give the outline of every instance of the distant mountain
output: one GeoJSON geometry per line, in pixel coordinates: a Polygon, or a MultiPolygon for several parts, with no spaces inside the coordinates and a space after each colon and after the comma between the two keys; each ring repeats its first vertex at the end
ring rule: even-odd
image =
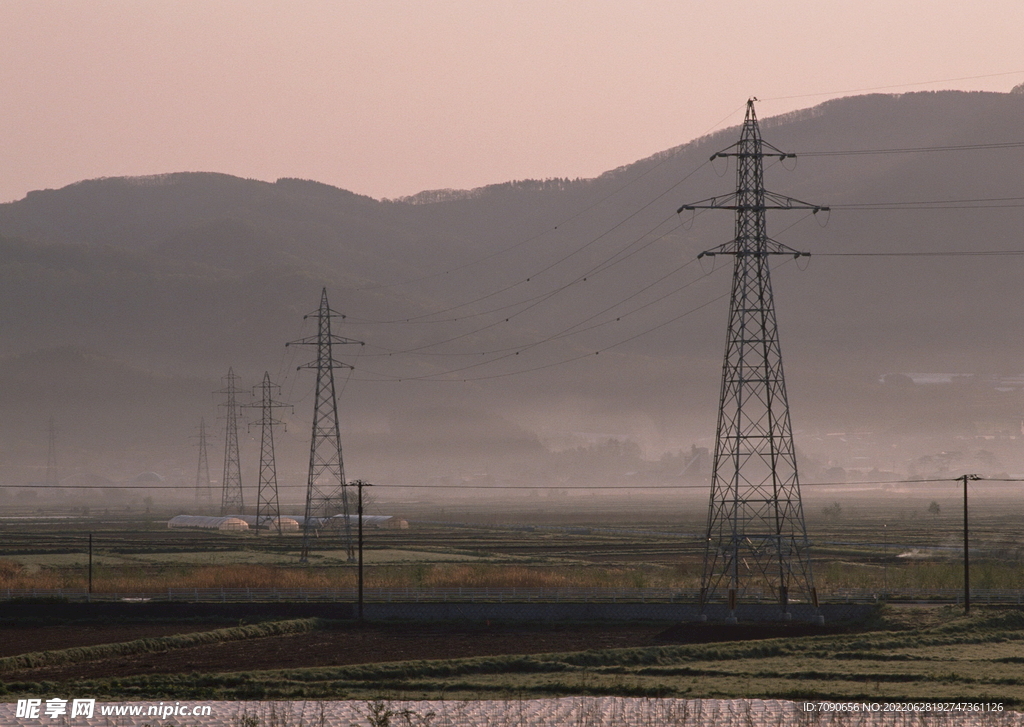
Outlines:
{"type": "MultiPolygon", "coordinates": [[[[104,367],[116,378],[187,382],[188,396],[172,387],[142,385],[162,415],[153,435],[183,442],[200,415],[214,413],[213,391],[229,365],[253,383],[267,369],[307,408],[313,374],[294,371],[312,353],[283,344],[313,332],[303,315],[315,309],[321,287],[327,286],[334,307],[348,316],[335,332],[367,343],[339,351],[338,357],[356,365],[343,397],[346,428],[357,441],[407,442],[410,458],[445,431],[466,439],[459,411],[486,412],[521,429],[526,442],[571,442],[575,432],[603,432],[640,442],[651,457],[713,434],[729,282],[727,259],[693,261],[696,254],[733,236],[729,212],[676,216],[679,204],[733,191],[735,171],[709,156],[738,138],[733,127],[588,180],[526,180],[470,190],[435,190],[399,200],[376,200],[312,181],[282,179],[272,184],[206,172],[89,180],[0,206],[0,356],[0,389],[43,390],[65,378],[89,390],[104,367]],[[57,357],[64,366],[22,366],[27,357],[57,357]],[[414,446],[410,432],[424,426],[433,434],[414,446]]],[[[795,424],[806,432],[857,429],[901,438],[922,432],[945,436],[1009,426],[1021,413],[1020,393],[979,386],[898,392],[880,382],[884,374],[930,370],[983,376],[1023,372],[1020,280],[1024,256],[914,257],[905,253],[1023,250],[1021,148],[976,148],[1023,141],[1024,94],[939,92],[852,97],[761,122],[765,140],[799,157],[768,166],[767,188],[833,208],[832,214],[772,213],[768,231],[776,240],[813,253],[809,263],[781,260],[773,278],[795,424]],[[992,200],[985,209],[862,208],[867,203],[941,203],[951,200],[992,200]]],[[[47,414],[15,396],[6,441],[40,439],[47,414]]],[[[117,440],[116,414],[143,401],[127,394],[91,401],[88,407],[117,440]]],[[[83,438],[108,430],[80,425],[83,438]]],[[[88,417],[86,410],[69,409],[67,417],[88,417]]],[[[823,459],[836,454],[821,443],[823,459]]]]}

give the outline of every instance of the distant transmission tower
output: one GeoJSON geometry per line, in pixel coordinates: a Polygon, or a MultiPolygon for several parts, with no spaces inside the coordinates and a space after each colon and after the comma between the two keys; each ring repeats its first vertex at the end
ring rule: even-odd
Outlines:
{"type": "Polygon", "coordinates": [[[316,347],[317,355],[314,361],[299,367],[317,370],[317,375],[303,535],[303,541],[300,562],[307,562],[312,541],[327,518],[342,514],[347,555],[350,562],[355,560],[354,546],[349,515],[348,486],[345,478],[340,437],[334,373],[334,369],[352,367],[333,358],[332,346],[336,344],[363,344],[357,341],[332,334],[330,322],[333,317],[345,317],[330,309],[325,287],[318,310],[304,317],[316,316],[318,323],[318,334],[285,345],[310,345],[316,347]]]}
{"type": "Polygon", "coordinates": [[[799,486],[791,423],[785,386],[768,261],[771,255],[807,256],[767,237],[765,211],[803,209],[815,212],[828,209],[765,191],[763,183],[763,159],[794,157],[761,140],[753,99],[748,101],[740,141],[711,157],[737,157],[737,188],[734,194],[685,205],[678,210],[725,209],[736,212],[735,239],[702,255],[734,255],[731,301],[722,379],[700,601],[700,607],[725,592],[732,622],[738,601],[757,591],[769,591],[788,619],[790,594],[801,593],[818,609],[818,600],[814,585],[799,486]]]}
{"type": "Polygon", "coordinates": [[[237,377],[231,368],[225,378],[226,386],[215,393],[226,395],[225,408],[225,446],[222,491],[221,516],[244,514],[244,501],[241,476],[238,435],[238,426],[239,408],[236,397],[242,391],[237,388],[237,377]]]}
{"type": "Polygon", "coordinates": [[[212,506],[212,489],[208,459],[205,420],[201,417],[198,439],[199,454],[195,490],[195,502],[197,506],[212,506]]]}
{"type": "Polygon", "coordinates": [[[272,383],[268,372],[266,372],[260,386],[261,394],[260,402],[250,406],[261,409],[261,419],[252,423],[261,427],[261,455],[257,496],[255,533],[258,535],[261,524],[265,521],[273,522],[278,534],[282,533],[280,520],[281,516],[280,510],[274,446],[273,427],[283,422],[273,418],[273,409],[288,406],[273,399],[273,389],[280,391],[280,387],[272,383]]]}
{"type": "Polygon", "coordinates": [[[54,416],[52,414],[48,421],[48,449],[45,479],[45,484],[50,485],[57,485],[59,480],[59,475],[57,463],[56,448],[57,429],[54,416]]]}

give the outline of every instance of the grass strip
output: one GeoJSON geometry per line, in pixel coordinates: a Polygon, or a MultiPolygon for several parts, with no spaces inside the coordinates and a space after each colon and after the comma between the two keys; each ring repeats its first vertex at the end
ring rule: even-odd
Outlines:
{"type": "Polygon", "coordinates": [[[0,673],[47,666],[72,664],[119,656],[166,651],[222,642],[262,638],[272,636],[308,632],[323,628],[326,622],[318,617],[261,623],[214,630],[140,639],[129,641],[28,653],[20,655],[0,658],[0,673]]]}

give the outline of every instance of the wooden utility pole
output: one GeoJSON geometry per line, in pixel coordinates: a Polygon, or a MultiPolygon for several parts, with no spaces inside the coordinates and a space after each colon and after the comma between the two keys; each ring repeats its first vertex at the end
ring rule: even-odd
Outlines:
{"type": "Polygon", "coordinates": [[[968,507],[968,482],[982,479],[977,474],[965,474],[959,478],[963,483],[963,532],[964,554],[964,603],[965,615],[970,614],[970,588],[969,565],[969,530],[968,507]]]}
{"type": "Polygon", "coordinates": [[[358,530],[357,537],[358,556],[357,577],[358,586],[357,607],[357,618],[360,623],[363,623],[364,613],[364,569],[363,546],[363,488],[372,485],[361,480],[355,480],[349,484],[357,488],[357,514],[358,522],[357,526],[358,530]]]}

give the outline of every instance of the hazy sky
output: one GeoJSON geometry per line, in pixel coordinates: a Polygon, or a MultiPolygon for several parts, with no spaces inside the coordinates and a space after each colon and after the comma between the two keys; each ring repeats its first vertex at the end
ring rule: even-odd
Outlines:
{"type": "Polygon", "coordinates": [[[889,87],[886,92],[948,88],[1006,91],[1024,81],[1024,3],[1014,0],[973,3],[945,0],[767,0],[564,2],[556,0],[344,1],[101,1],[0,0],[0,202],[20,198],[31,189],[57,187],[86,178],[185,171],[215,171],[267,180],[285,176],[315,179],[375,197],[394,197],[437,188],[466,188],[521,178],[592,176],[740,121],[743,101],[756,94],[762,118],[865,89],[889,87]]]}

